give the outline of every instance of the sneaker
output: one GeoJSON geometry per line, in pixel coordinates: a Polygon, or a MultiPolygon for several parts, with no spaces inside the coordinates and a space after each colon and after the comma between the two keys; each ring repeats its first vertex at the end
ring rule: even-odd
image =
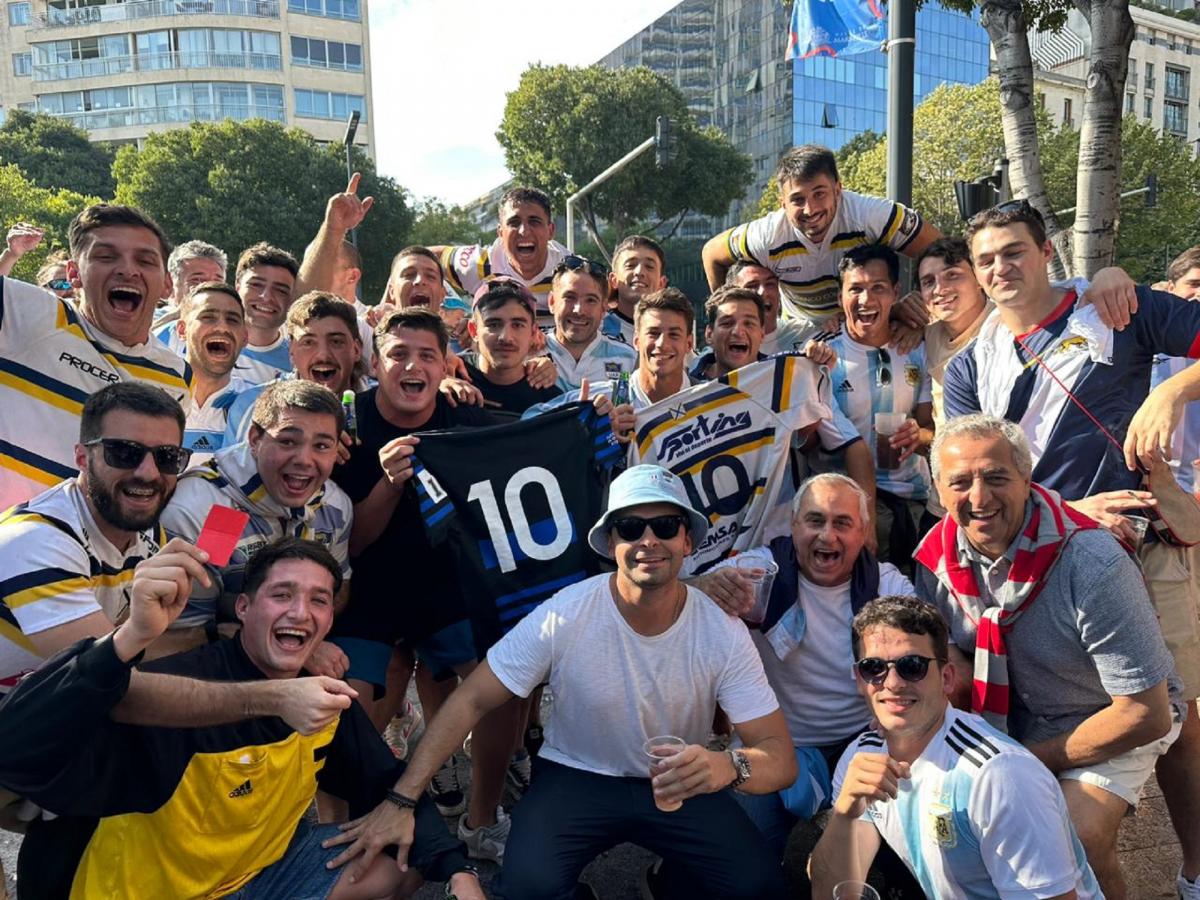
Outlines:
{"type": "Polygon", "coordinates": [[[507,786],[515,799],[519,800],[529,788],[531,776],[531,757],[525,750],[518,750],[510,761],[506,775],[507,786]]]}
{"type": "Polygon", "coordinates": [[[502,864],[506,842],[511,828],[511,820],[502,808],[497,807],[496,823],[472,829],[467,826],[467,817],[465,813],[460,817],[457,830],[458,838],[466,845],[470,858],[483,859],[502,864]]]}
{"type": "Polygon", "coordinates": [[[420,735],[423,725],[423,718],[421,713],[410,701],[406,700],[404,709],[401,714],[393,718],[385,730],[384,736],[386,741],[397,758],[403,760],[407,758],[411,745],[415,744],[420,735]]]}
{"type": "Polygon", "coordinates": [[[451,756],[433,777],[428,790],[440,813],[444,816],[462,815],[466,807],[466,802],[458,774],[456,756],[451,756]]]}
{"type": "Polygon", "coordinates": [[[1194,881],[1190,881],[1182,875],[1182,868],[1177,877],[1177,889],[1180,900],[1200,900],[1200,877],[1194,881]]]}
{"type": "Polygon", "coordinates": [[[640,896],[641,900],[657,900],[665,895],[665,887],[661,873],[662,859],[656,859],[645,867],[642,872],[639,881],[640,896]]]}

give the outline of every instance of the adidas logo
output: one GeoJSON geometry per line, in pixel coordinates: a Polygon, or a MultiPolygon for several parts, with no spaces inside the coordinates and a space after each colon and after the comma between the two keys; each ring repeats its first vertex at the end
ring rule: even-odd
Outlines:
{"type": "Polygon", "coordinates": [[[834,393],[850,393],[855,391],[849,381],[844,381],[835,389],[834,393]]]}
{"type": "Polygon", "coordinates": [[[250,795],[253,790],[250,779],[246,781],[228,794],[229,798],[235,798],[250,795]]]}
{"type": "Polygon", "coordinates": [[[207,436],[201,435],[198,439],[193,442],[191,449],[194,451],[210,451],[214,449],[212,443],[208,440],[207,436]]]}

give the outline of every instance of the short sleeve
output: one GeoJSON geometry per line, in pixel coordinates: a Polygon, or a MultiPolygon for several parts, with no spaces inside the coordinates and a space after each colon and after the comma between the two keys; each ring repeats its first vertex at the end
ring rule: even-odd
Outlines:
{"type": "Polygon", "coordinates": [[[11,352],[27,350],[29,346],[54,331],[59,303],[66,302],[57,299],[53,293],[30,284],[5,277],[0,277],[0,353],[7,355],[11,352]]]}
{"type": "Polygon", "coordinates": [[[915,353],[917,362],[920,368],[920,382],[916,398],[916,404],[932,403],[933,396],[932,391],[932,382],[929,365],[923,344],[915,353]]]}
{"type": "Polygon", "coordinates": [[[548,678],[551,667],[556,631],[567,623],[557,610],[557,605],[553,598],[527,615],[510,631],[488,650],[487,661],[494,674],[509,691],[522,698],[528,697],[533,690],[548,678]]]}
{"type": "Polygon", "coordinates": [[[1139,304],[1138,312],[1132,317],[1132,324],[1142,347],[1150,352],[1193,359],[1200,358],[1200,304],[1184,300],[1169,293],[1138,287],[1137,293],[1139,304]]]}
{"type": "Polygon", "coordinates": [[[857,440],[863,439],[854,425],[845,414],[837,403],[832,403],[831,408],[831,414],[820,422],[817,432],[822,449],[828,452],[833,452],[842,450],[857,440]]]}
{"type": "Polygon", "coordinates": [[[92,587],[90,562],[83,546],[69,536],[33,517],[22,522],[16,514],[7,520],[0,546],[0,557],[4,562],[0,587],[0,599],[15,618],[23,634],[32,635],[78,620],[101,610],[92,587]]]}
{"type": "Polygon", "coordinates": [[[977,384],[977,367],[972,350],[972,344],[952,358],[946,368],[943,386],[944,416],[946,420],[962,415],[982,412],[979,399],[977,384]]]}
{"type": "Polygon", "coordinates": [[[891,563],[880,563],[880,581],[879,590],[880,596],[915,596],[915,587],[911,581],[891,563]]]}
{"type": "Polygon", "coordinates": [[[774,413],[783,427],[794,430],[819,422],[829,416],[831,403],[829,379],[807,358],[793,354],[783,354],[753,364],[728,375],[728,383],[774,413]]]}
{"type": "Polygon", "coordinates": [[[1005,753],[990,760],[973,782],[968,808],[969,819],[974,828],[982,859],[1000,898],[1051,898],[1067,893],[1076,887],[1079,874],[1071,828],[1061,790],[1055,778],[1038,760],[1025,754],[1005,753]]]}
{"type": "Polygon", "coordinates": [[[904,250],[920,231],[924,221],[916,211],[905,206],[882,198],[858,195],[868,233],[875,235],[877,243],[885,245],[899,252],[904,250]]]}
{"type": "Polygon", "coordinates": [[[778,701],[767,680],[760,656],[751,639],[747,628],[739,621],[730,620],[729,624],[732,631],[729,656],[717,686],[717,701],[735,726],[767,715],[779,709],[778,701]]]}

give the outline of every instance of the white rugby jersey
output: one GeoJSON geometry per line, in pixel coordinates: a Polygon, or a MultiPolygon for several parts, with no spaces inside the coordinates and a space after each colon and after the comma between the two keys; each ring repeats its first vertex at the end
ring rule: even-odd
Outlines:
{"type": "MultiPolygon", "coordinates": [[[[885,842],[901,857],[931,900],[995,900],[1002,897],[1050,898],[1075,890],[1078,900],[1103,897],[1073,828],[1058,781],[1031,752],[978,717],[947,706],[945,722],[919,757],[911,765],[911,778],[900,780],[898,797],[887,801],[871,801],[861,819],[874,825],[885,842]]],[[[878,732],[866,731],[850,744],[838,763],[833,779],[833,795],[838,796],[850,762],[857,753],[886,753],[885,741],[878,732]]]]}
{"type": "Polygon", "coordinates": [[[64,481],[27,502],[19,504],[0,516],[0,694],[12,688],[20,677],[38,666],[42,659],[27,637],[71,622],[102,610],[114,624],[127,614],[134,567],[159,550],[165,538],[159,525],[137,534],[127,551],[118,550],[101,532],[74,477],[64,481]]]}
{"type": "Polygon", "coordinates": [[[256,385],[268,383],[292,371],[292,364],[289,353],[289,341],[282,331],[274,342],[268,345],[257,347],[247,344],[240,353],[233,371],[234,375],[250,385],[256,385]]]}
{"type": "Polygon", "coordinates": [[[486,247],[479,245],[450,246],[443,249],[441,260],[447,278],[456,292],[471,298],[479,285],[495,276],[508,276],[529,288],[536,298],[539,326],[554,325],[547,305],[554,271],[564,257],[570,254],[566,247],[553,240],[549,241],[546,264],[542,271],[531,280],[523,277],[508,258],[502,242],[498,237],[492,244],[486,247]]]}
{"type": "MultiPolygon", "coordinates": [[[[912,418],[918,404],[932,403],[932,387],[923,344],[906,354],[886,348],[873,348],[854,341],[844,329],[830,343],[839,357],[831,373],[833,398],[840,410],[852,424],[874,455],[876,437],[874,423],[874,413],[904,413],[912,418]]],[[[914,453],[896,469],[876,469],[876,482],[878,487],[898,496],[919,500],[927,499],[931,482],[927,463],[923,456],[914,453]]]]}
{"type": "Polygon", "coordinates": [[[624,372],[631,372],[638,366],[638,353],[630,346],[598,333],[577,360],[553,333],[546,336],[547,349],[558,373],[556,385],[563,392],[579,389],[584,378],[588,379],[590,385],[597,385],[602,381],[614,379],[624,372]]]}
{"type": "Polygon", "coordinates": [[[0,279],[0,510],[24,501],[77,474],[74,457],[83,405],[92,393],[114,382],[139,381],[161,388],[180,403],[186,413],[190,408],[191,370],[183,360],[152,337],[145,343],[130,348],[103,334],[85,319],[71,300],[60,299],[48,291],[8,278],[0,279]]]}
{"type": "Polygon", "coordinates": [[[733,260],[752,260],[774,272],[780,279],[781,318],[823,318],[838,311],[838,264],[847,251],[865,244],[885,244],[900,253],[922,229],[922,219],[914,210],[888,200],[843,190],[836,214],[822,242],[816,245],[793,225],[782,208],[724,233],[733,260]]]}
{"type": "Polygon", "coordinates": [[[226,567],[206,566],[213,584],[207,588],[194,581],[187,607],[172,628],[186,628],[214,621],[220,600],[228,612],[240,593],[246,566],[252,555],[272,540],[287,536],[313,540],[325,545],[339,562],[345,579],[350,577],[349,542],[354,507],[345,493],[330,479],[300,508],[285,507],[271,497],[257,472],[257,465],[246,442],[222,449],[205,465],[188,470],[178,481],[176,491],[160,518],[168,536],[195,541],[214,503],[244,511],[251,516],[226,567]]]}
{"type": "Polygon", "coordinates": [[[224,446],[230,409],[240,393],[253,387],[237,377],[232,377],[228,384],[208,397],[202,406],[194,403],[186,421],[183,446],[192,451],[189,467],[202,465],[224,446]]]}
{"type": "Polygon", "coordinates": [[[635,436],[630,447],[630,464],[651,463],[666,467],[682,479],[694,508],[709,517],[709,533],[684,564],[690,573],[702,571],[734,551],[762,545],[775,535],[767,533],[787,477],[792,432],[830,416],[829,381],[823,372],[802,356],[782,355],[746,366],[716,380],[694,386],[637,411],[635,436]]]}

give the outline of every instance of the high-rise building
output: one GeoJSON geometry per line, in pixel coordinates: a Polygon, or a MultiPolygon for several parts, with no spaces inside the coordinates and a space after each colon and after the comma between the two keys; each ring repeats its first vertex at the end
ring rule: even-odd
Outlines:
{"type": "Polygon", "coordinates": [[[151,133],[199,121],[263,118],[303,128],[322,142],[342,142],[349,111],[362,113],[355,144],[374,154],[367,0],[7,0],[0,36],[0,116],[19,108],[60,116],[87,130],[94,141],[135,142],[151,133]]]}
{"type": "MultiPolygon", "coordinates": [[[[819,143],[837,149],[855,135],[870,129],[882,134],[886,128],[887,58],[883,52],[836,58],[820,57],[788,63],[784,59],[790,12],[779,0],[684,0],[602,58],[599,64],[611,67],[645,65],[678,87],[699,124],[717,126],[753,163],[754,182],[743,198],[733,203],[724,224],[742,221],[752,213],[783,151],[796,144],[819,143]]],[[[944,8],[933,0],[918,11],[914,94],[917,103],[939,84],[948,82],[976,84],[988,75],[988,38],[976,19],[944,8]]],[[[707,236],[721,225],[698,217],[685,223],[681,237],[707,236]]]]}

